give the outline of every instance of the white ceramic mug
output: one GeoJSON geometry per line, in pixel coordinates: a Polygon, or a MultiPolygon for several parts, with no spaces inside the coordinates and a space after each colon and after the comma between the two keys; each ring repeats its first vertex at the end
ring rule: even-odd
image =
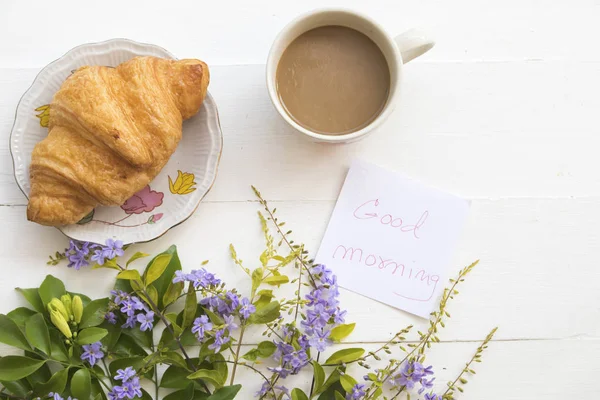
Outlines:
{"type": "Polygon", "coordinates": [[[403,64],[425,53],[434,46],[434,42],[419,30],[410,30],[394,38],[384,31],[382,27],[368,17],[357,12],[345,9],[330,8],[311,11],[300,16],[291,22],[282,30],[273,43],[268,57],[266,70],[267,84],[270,97],[279,114],[295,129],[317,141],[331,143],[345,143],[357,140],[365,136],[381,125],[393,110],[398,100],[401,81],[403,64]],[[300,125],[291,118],[286,111],[277,93],[276,74],[278,63],[284,51],[292,41],[305,32],[318,27],[331,25],[344,26],[354,29],[364,34],[376,43],[386,58],[390,72],[390,86],[388,99],[381,113],[367,126],[361,129],[350,133],[338,135],[328,135],[315,132],[300,125]]]}

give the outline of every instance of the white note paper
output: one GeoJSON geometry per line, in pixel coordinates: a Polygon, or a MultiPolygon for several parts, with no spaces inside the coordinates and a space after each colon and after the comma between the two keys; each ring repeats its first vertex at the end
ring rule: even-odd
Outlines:
{"type": "Polygon", "coordinates": [[[365,296],[422,317],[428,317],[436,306],[440,294],[447,282],[447,272],[470,206],[467,200],[429,187],[396,173],[362,161],[355,161],[349,171],[316,258],[317,262],[328,265],[336,274],[340,286],[365,296]]]}

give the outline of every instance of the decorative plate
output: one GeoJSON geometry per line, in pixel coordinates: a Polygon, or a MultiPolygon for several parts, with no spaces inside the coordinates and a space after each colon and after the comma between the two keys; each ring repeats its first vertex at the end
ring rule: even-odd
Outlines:
{"type": "MultiPolygon", "coordinates": [[[[149,241],[159,237],[172,227],[181,223],[191,216],[212,186],[215,179],[222,149],[222,136],[216,103],[209,93],[197,115],[183,123],[183,137],[175,152],[161,172],[152,182],[120,207],[98,207],[77,224],[58,227],[68,237],[79,240],[102,243],[108,238],[120,239],[125,243],[149,241]]],[[[15,179],[26,197],[30,192],[29,167],[34,146],[48,135],[48,106],[54,94],[73,70],[85,65],[115,66],[136,56],[153,56],[175,59],[173,55],[160,47],[124,39],[114,39],[105,42],[81,45],[73,49],[41,70],[31,86],[25,93],[17,106],[15,122],[10,136],[10,147],[14,165],[15,179]]]]}

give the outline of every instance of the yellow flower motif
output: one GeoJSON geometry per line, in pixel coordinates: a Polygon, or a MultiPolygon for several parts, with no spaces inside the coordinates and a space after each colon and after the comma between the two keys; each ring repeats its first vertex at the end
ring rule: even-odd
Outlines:
{"type": "Polygon", "coordinates": [[[185,173],[179,170],[178,171],[178,175],[174,183],[169,176],[169,188],[172,194],[176,194],[183,195],[191,193],[197,189],[192,186],[196,185],[195,178],[194,174],[190,173],[185,173]]]}
{"type": "Polygon", "coordinates": [[[35,111],[41,112],[35,116],[39,118],[40,118],[40,125],[43,127],[48,127],[49,123],[49,116],[50,106],[48,105],[44,105],[35,109],[35,111]]]}

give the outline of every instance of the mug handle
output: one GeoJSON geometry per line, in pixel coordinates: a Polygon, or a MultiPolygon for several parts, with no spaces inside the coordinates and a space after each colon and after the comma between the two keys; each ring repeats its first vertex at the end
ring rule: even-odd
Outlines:
{"type": "Polygon", "coordinates": [[[418,29],[411,29],[395,37],[395,41],[398,46],[402,56],[403,63],[405,64],[417,57],[425,53],[429,50],[434,47],[435,43],[426,33],[418,29]]]}

